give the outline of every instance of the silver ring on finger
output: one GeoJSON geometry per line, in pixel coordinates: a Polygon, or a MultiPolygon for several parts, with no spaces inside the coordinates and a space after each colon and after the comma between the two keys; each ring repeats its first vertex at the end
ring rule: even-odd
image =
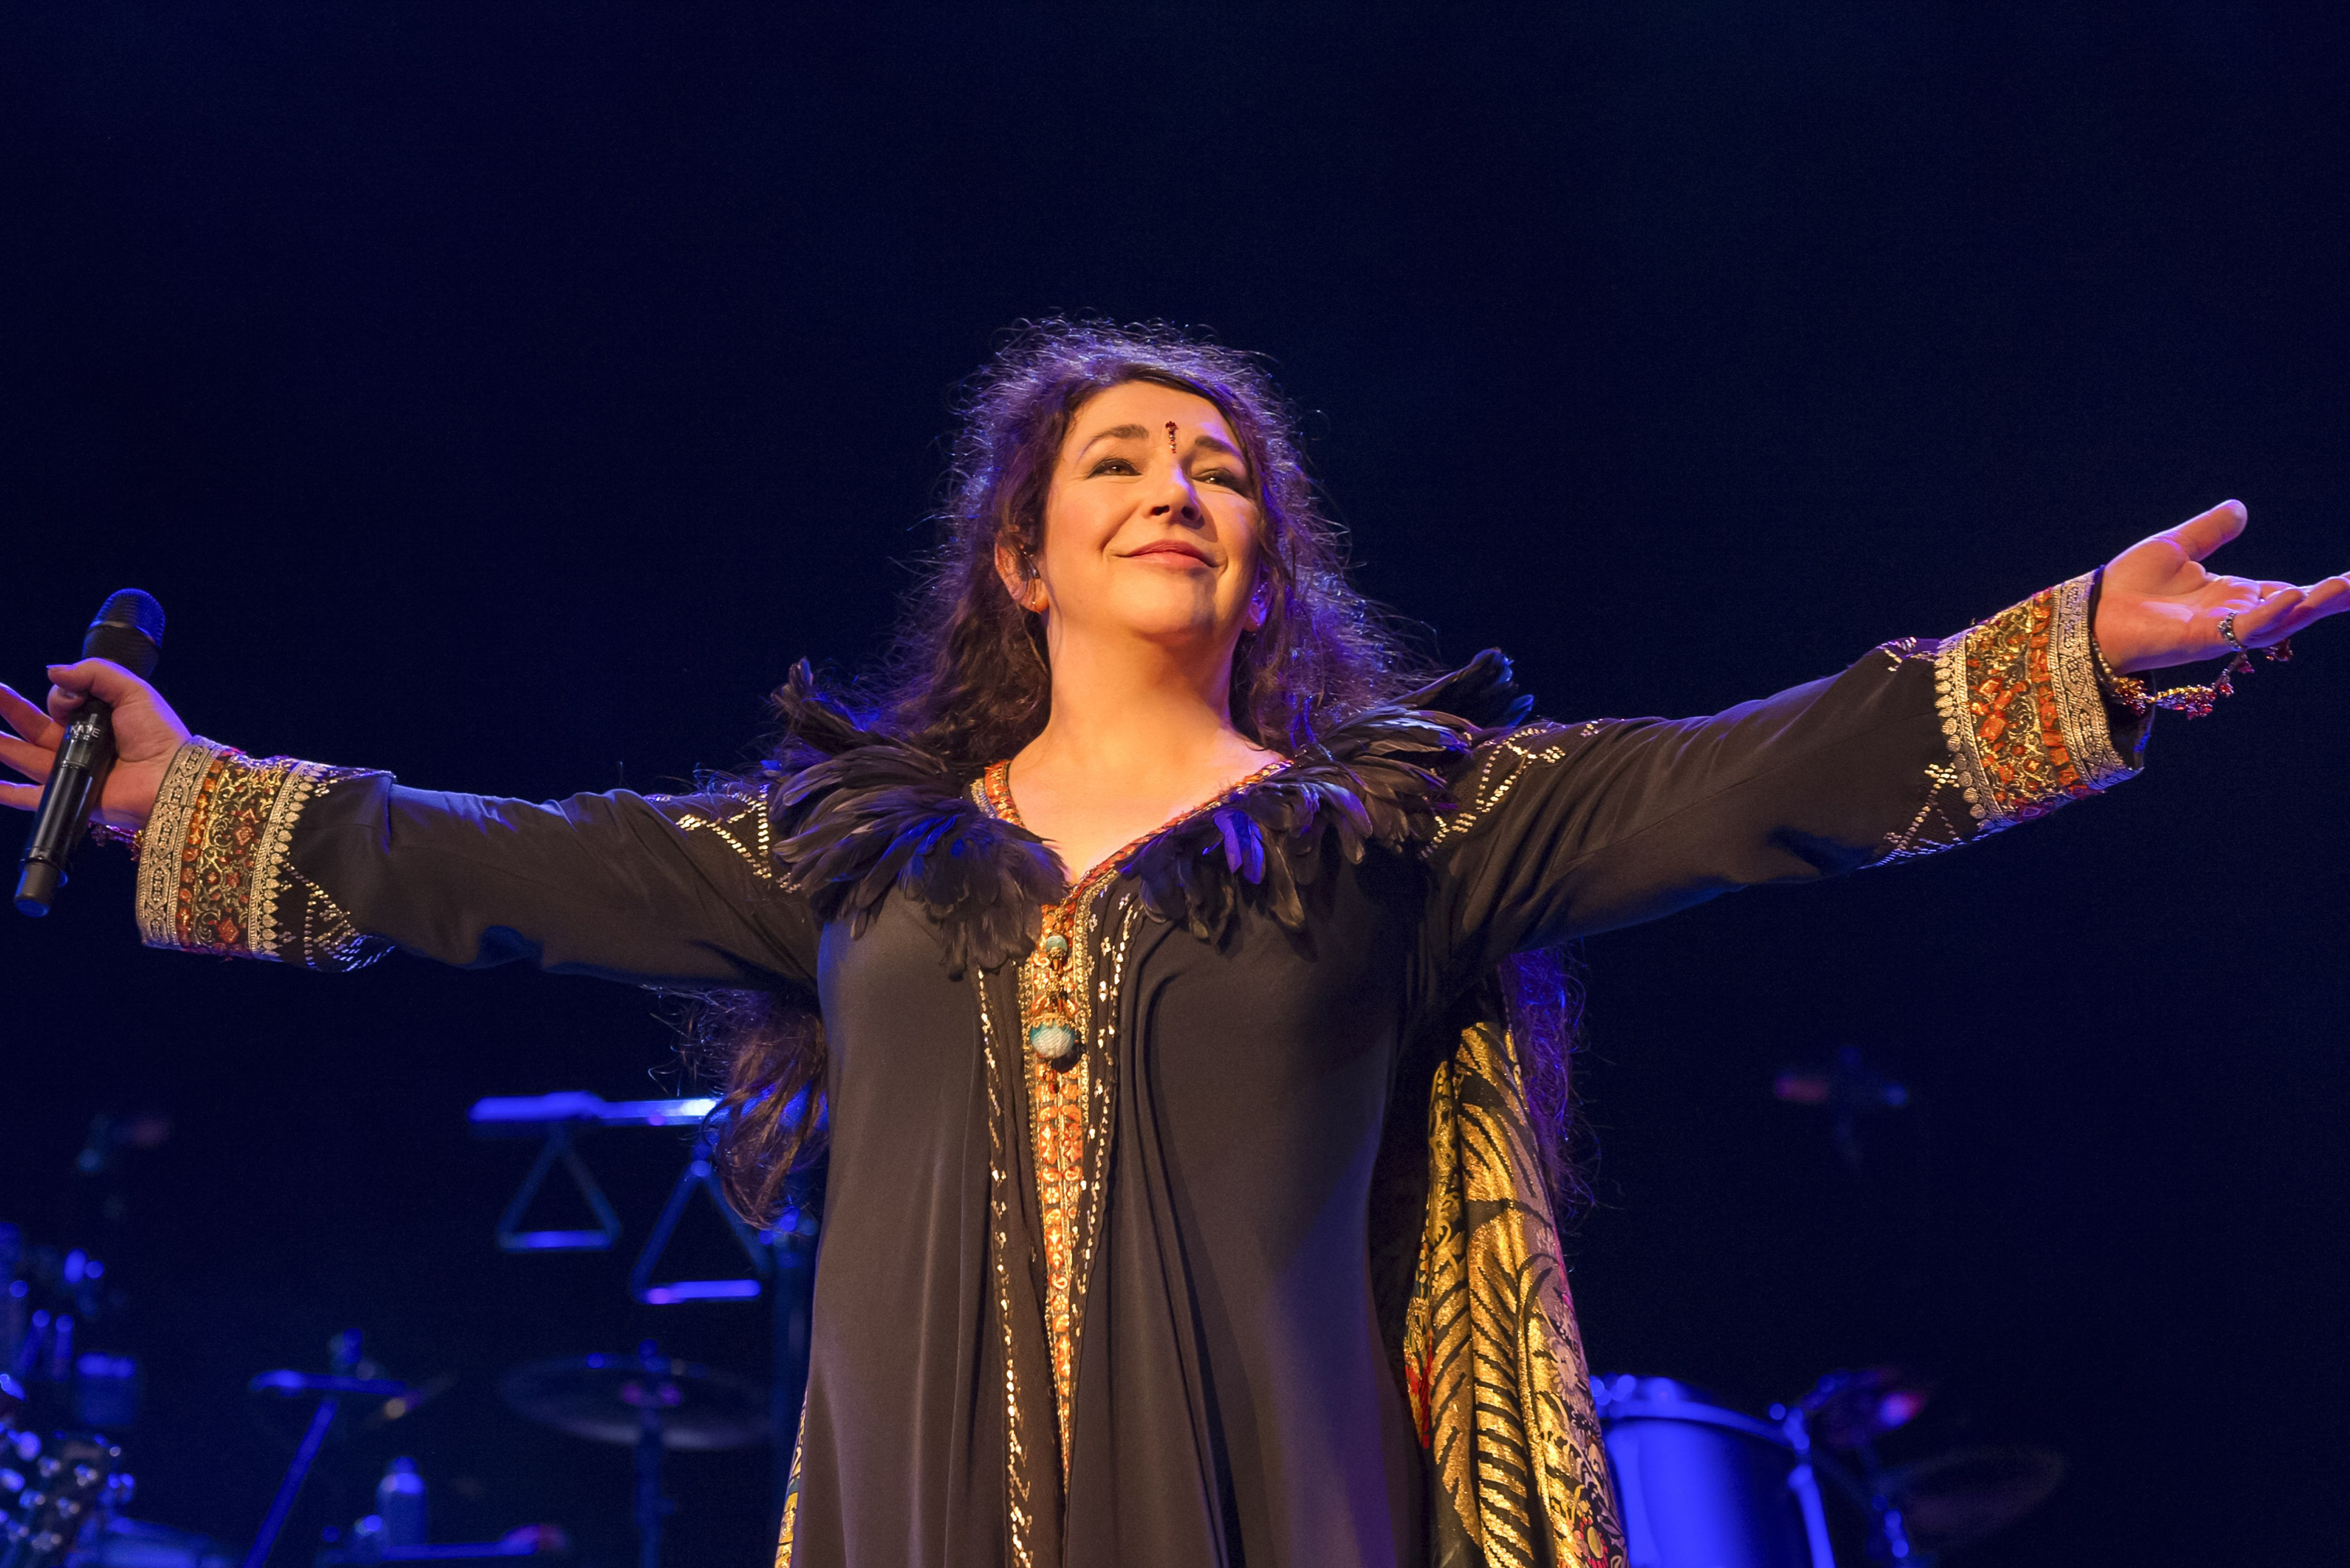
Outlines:
{"type": "Polygon", "coordinates": [[[2238,636],[2235,627],[2238,613],[2231,610],[2222,616],[2218,626],[2219,633],[2238,656],[2241,656],[2247,651],[2238,636]]]}

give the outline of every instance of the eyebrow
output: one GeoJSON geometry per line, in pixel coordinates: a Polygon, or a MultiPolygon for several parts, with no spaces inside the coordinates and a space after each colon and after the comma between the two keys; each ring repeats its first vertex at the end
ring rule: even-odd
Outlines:
{"type": "MultiPolygon", "coordinates": [[[[1152,431],[1139,424],[1128,423],[1109,428],[1090,438],[1078,452],[1079,458],[1102,441],[1117,440],[1150,440],[1152,431]]],[[[1214,435],[1202,431],[1194,437],[1194,444],[1211,449],[1235,458],[1245,459],[1239,450],[1214,435]]]]}

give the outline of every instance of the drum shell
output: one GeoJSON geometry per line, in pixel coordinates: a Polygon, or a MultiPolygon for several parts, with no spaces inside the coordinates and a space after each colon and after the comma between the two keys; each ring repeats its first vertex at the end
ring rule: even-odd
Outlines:
{"type": "Polygon", "coordinates": [[[1671,1378],[1595,1378],[1599,1416],[1614,1476],[1627,1541],[1627,1568],[1833,1568],[1815,1562],[1790,1479],[1799,1463],[1792,1444],[1777,1428],[1671,1378]]]}
{"type": "Polygon", "coordinates": [[[195,1533],[126,1518],[111,1519],[68,1560],[68,1568],[235,1568],[244,1554],[232,1546],[195,1533]]]}

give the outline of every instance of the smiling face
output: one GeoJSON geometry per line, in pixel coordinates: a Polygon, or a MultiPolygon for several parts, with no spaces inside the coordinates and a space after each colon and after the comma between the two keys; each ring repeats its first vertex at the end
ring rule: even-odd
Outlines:
{"type": "Polygon", "coordinates": [[[1042,542],[1025,574],[1008,543],[998,546],[998,567],[1016,600],[1045,616],[1049,643],[1057,650],[1066,637],[1136,639],[1201,658],[1229,658],[1242,630],[1263,622],[1263,600],[1254,597],[1262,514],[1243,446],[1216,406],[1203,398],[1155,382],[1122,382],[1090,398],[1073,416],[1056,458],[1044,510],[1042,542]]]}

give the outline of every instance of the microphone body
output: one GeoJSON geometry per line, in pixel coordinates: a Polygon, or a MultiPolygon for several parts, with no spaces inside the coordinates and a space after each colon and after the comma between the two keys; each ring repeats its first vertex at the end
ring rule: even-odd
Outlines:
{"type": "MultiPolygon", "coordinates": [[[[22,857],[15,902],[20,913],[44,917],[66,881],[72,851],[83,835],[116,755],[109,704],[91,695],[67,725],[22,857]]],[[[139,589],[123,589],[109,597],[86,635],[81,657],[108,659],[143,679],[151,675],[159,659],[164,617],[157,601],[139,589]]]]}

